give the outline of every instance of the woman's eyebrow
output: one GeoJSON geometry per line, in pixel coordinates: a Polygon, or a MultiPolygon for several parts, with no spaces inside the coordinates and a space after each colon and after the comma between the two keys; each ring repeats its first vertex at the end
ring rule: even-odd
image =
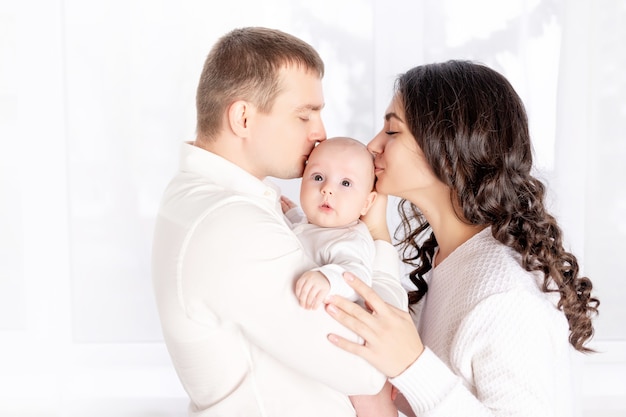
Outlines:
{"type": "Polygon", "coordinates": [[[394,118],[400,121],[400,122],[404,122],[403,121],[395,112],[390,112],[385,115],[385,121],[389,121],[392,118],[394,118]]]}

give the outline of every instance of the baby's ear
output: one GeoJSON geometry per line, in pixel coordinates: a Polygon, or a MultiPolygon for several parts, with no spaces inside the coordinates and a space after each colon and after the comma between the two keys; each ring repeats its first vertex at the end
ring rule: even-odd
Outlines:
{"type": "Polygon", "coordinates": [[[377,192],[375,191],[371,191],[367,197],[365,204],[360,213],[361,215],[362,216],[366,214],[369,210],[373,204],[377,196],[377,192]]]}

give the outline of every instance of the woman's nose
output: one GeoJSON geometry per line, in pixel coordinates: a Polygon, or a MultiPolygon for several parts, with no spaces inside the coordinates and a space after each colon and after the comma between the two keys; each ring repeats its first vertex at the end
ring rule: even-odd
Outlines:
{"type": "Polygon", "coordinates": [[[378,141],[379,135],[376,135],[367,145],[367,150],[375,157],[380,154],[382,150],[381,142],[379,139],[378,141]]]}

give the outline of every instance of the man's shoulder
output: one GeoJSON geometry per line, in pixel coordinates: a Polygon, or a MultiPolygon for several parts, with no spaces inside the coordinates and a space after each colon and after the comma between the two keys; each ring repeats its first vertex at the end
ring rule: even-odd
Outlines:
{"type": "Polygon", "coordinates": [[[179,173],[170,183],[165,190],[159,211],[161,216],[173,218],[187,219],[188,221],[197,220],[210,214],[219,217],[241,215],[271,211],[272,208],[252,196],[207,180],[189,173],[179,173]]]}

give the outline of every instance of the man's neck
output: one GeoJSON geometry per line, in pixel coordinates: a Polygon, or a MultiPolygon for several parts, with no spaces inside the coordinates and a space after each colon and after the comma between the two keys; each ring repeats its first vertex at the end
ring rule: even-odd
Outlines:
{"type": "Polygon", "coordinates": [[[238,166],[259,179],[264,180],[265,176],[260,176],[254,169],[254,164],[249,161],[248,154],[244,146],[244,141],[237,136],[223,134],[215,138],[208,138],[198,135],[193,143],[193,145],[215,154],[238,166]]]}

